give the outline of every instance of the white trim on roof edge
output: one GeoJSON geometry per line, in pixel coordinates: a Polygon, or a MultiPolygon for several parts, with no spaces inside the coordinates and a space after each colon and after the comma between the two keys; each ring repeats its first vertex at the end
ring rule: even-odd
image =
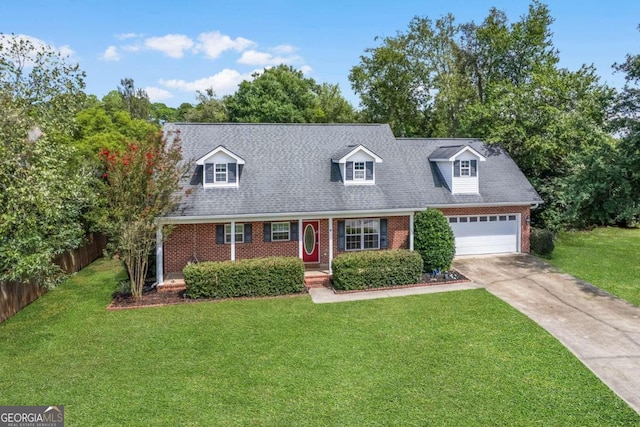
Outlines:
{"type": "Polygon", "coordinates": [[[350,218],[355,216],[359,217],[372,216],[402,216],[407,215],[430,208],[458,208],[481,207],[524,206],[530,206],[541,202],[535,201],[529,202],[514,202],[486,203],[450,204],[432,205],[410,208],[379,210],[335,211],[288,212],[280,213],[250,214],[222,215],[190,216],[178,216],[157,218],[157,224],[185,224],[217,222],[215,223],[228,222],[232,220],[255,221],[272,221],[286,218],[291,220],[300,219],[350,218]]]}
{"type": "Polygon", "coordinates": [[[245,163],[244,159],[229,150],[225,146],[220,145],[215,148],[203,156],[196,160],[196,165],[204,165],[205,161],[219,152],[222,152],[231,157],[235,159],[237,164],[244,165],[245,163]]]}
{"type": "Polygon", "coordinates": [[[382,163],[383,159],[379,156],[361,144],[357,145],[350,151],[339,159],[332,159],[333,163],[338,163],[342,164],[346,162],[348,158],[349,158],[359,151],[362,151],[374,159],[375,163],[382,163]]]}
{"type": "Polygon", "coordinates": [[[469,151],[474,155],[478,157],[480,161],[486,161],[486,157],[481,154],[476,150],[470,146],[469,145],[465,145],[453,155],[451,157],[447,158],[430,158],[427,160],[436,162],[439,161],[446,161],[450,162],[455,161],[455,159],[466,151],[469,151]]]}

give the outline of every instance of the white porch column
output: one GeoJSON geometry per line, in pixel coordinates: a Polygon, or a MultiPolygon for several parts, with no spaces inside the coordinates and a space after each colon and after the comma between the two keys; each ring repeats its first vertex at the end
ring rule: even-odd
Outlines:
{"type": "Polygon", "coordinates": [[[329,257],[329,273],[332,274],[332,270],[333,250],[333,218],[329,216],[328,221],[328,235],[329,253],[328,251],[329,257]]]}
{"type": "Polygon", "coordinates": [[[235,221],[231,221],[231,226],[230,224],[231,232],[231,241],[230,245],[231,251],[231,261],[235,261],[236,244],[235,237],[235,221]]]}
{"type": "Polygon", "coordinates": [[[409,219],[410,222],[409,227],[409,234],[410,232],[409,239],[409,249],[410,251],[414,251],[414,213],[411,213],[409,219]]]}
{"type": "Polygon", "coordinates": [[[299,254],[299,258],[303,260],[303,234],[304,230],[302,228],[302,219],[298,219],[298,238],[299,254]]]}
{"type": "Polygon", "coordinates": [[[156,278],[157,284],[162,284],[164,280],[163,273],[163,240],[162,225],[158,224],[156,231],[156,278]]]}

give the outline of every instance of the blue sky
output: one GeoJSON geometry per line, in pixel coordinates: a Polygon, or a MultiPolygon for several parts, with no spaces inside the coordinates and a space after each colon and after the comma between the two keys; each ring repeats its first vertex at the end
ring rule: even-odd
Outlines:
{"type": "MultiPolygon", "coordinates": [[[[283,62],[302,70],[317,81],[339,84],[346,98],[357,106],[358,98],[352,91],[347,76],[366,48],[380,45],[375,36],[392,36],[398,31],[404,31],[413,16],[426,16],[435,19],[451,11],[458,22],[482,21],[492,6],[505,11],[512,22],[527,12],[529,2],[500,0],[340,1],[329,0],[314,2],[280,0],[272,1],[166,1],[31,0],[4,2],[0,16],[0,32],[19,34],[35,38],[71,55],[87,74],[87,92],[101,97],[118,86],[121,78],[132,77],[137,87],[146,89],[152,100],[176,106],[183,102],[195,103],[195,91],[213,87],[219,96],[234,92],[239,82],[250,77],[252,72],[283,62]]],[[[616,87],[622,87],[624,77],[612,73],[611,64],[623,61],[626,53],[640,53],[640,0],[588,0],[576,1],[548,0],[547,4],[555,21],[552,26],[554,46],[560,50],[561,66],[574,70],[586,63],[595,65],[604,82],[616,87]]]]}

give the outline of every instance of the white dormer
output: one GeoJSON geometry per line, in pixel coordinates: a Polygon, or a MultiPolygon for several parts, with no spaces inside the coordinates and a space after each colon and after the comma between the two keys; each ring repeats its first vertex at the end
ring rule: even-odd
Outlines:
{"type": "Polygon", "coordinates": [[[429,158],[429,161],[435,162],[442,176],[453,194],[475,194],[479,193],[479,162],[487,161],[485,157],[468,145],[460,146],[441,147],[435,150],[429,158]]]}
{"type": "Polygon", "coordinates": [[[362,145],[347,147],[332,158],[332,162],[339,164],[341,175],[343,178],[344,185],[375,185],[375,163],[382,163],[382,158],[377,155],[362,145]]]}
{"type": "Polygon", "coordinates": [[[239,183],[239,166],[245,164],[245,161],[239,156],[235,154],[223,146],[219,146],[197,160],[195,164],[203,166],[203,187],[207,188],[230,187],[238,187],[239,183]]]}

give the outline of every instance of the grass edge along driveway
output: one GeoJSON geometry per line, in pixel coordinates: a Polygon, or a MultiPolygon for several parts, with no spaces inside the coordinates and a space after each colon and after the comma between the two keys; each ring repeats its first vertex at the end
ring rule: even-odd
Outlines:
{"type": "Polygon", "coordinates": [[[114,261],[99,260],[0,326],[0,402],[10,405],[65,405],[66,426],[229,425],[355,425],[555,425],[606,426],[640,424],[640,417],[591,373],[555,339],[517,311],[483,290],[477,290],[335,304],[314,305],[308,296],[192,304],[111,312],[104,310],[123,272],[114,261]]]}
{"type": "Polygon", "coordinates": [[[556,247],[550,258],[545,260],[559,269],[608,292],[637,306],[640,306],[640,229],[627,229],[615,227],[602,227],[587,231],[573,231],[560,233],[556,240],[556,247]]]}

